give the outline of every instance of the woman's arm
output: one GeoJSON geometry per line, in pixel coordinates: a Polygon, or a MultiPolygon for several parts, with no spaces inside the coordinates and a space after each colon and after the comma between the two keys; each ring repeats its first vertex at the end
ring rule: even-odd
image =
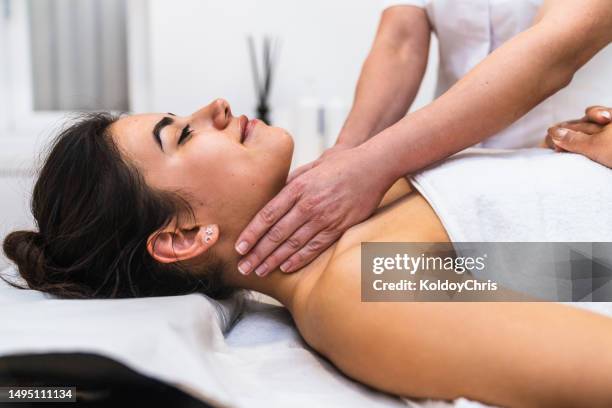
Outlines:
{"type": "Polygon", "coordinates": [[[322,275],[320,283],[313,290],[299,328],[306,340],[348,376],[380,390],[403,396],[443,399],[468,398],[495,405],[513,407],[611,407],[612,401],[612,319],[554,303],[494,303],[360,302],[360,283],[350,268],[359,268],[359,257],[338,258],[322,275]]]}
{"type": "Polygon", "coordinates": [[[544,3],[537,22],[529,29],[513,38],[490,55],[443,95],[426,107],[408,116],[356,148],[367,162],[376,163],[380,172],[399,176],[412,172],[483,140],[510,125],[542,101],[567,85],[577,70],[612,40],[612,8],[608,0],[549,0],[544,3]]]}

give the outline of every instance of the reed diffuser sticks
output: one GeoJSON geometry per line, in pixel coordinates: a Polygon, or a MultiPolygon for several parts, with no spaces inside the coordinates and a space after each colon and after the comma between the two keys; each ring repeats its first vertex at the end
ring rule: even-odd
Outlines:
{"type": "Polygon", "coordinates": [[[257,118],[269,124],[270,102],[270,95],[279,54],[280,44],[278,39],[267,36],[263,36],[263,46],[261,58],[262,60],[262,68],[263,76],[260,75],[257,47],[256,46],[254,37],[250,34],[247,38],[252,74],[254,82],[257,101],[257,118]]]}

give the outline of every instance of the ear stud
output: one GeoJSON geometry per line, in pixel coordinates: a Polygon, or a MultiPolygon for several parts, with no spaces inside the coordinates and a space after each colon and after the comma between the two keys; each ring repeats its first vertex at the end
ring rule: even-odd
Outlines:
{"type": "Polygon", "coordinates": [[[210,226],[208,226],[205,231],[206,235],[210,235],[209,236],[213,234],[213,228],[210,226]]]}
{"type": "Polygon", "coordinates": [[[204,240],[207,244],[208,243],[213,239],[209,236],[206,236],[204,240]]]}

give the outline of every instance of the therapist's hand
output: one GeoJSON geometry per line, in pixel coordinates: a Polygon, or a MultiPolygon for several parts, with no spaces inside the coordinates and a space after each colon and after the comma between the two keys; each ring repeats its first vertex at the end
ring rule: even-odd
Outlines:
{"type": "Polygon", "coordinates": [[[611,111],[612,109],[600,106],[594,106],[586,109],[585,115],[582,119],[578,119],[561,122],[549,128],[545,139],[540,147],[548,147],[557,151],[565,151],[562,148],[553,142],[552,135],[555,128],[565,128],[590,135],[601,132],[604,126],[610,123],[611,119],[607,116],[612,116],[611,111]]]}
{"type": "Polygon", "coordinates": [[[289,183],[302,174],[311,169],[317,166],[326,160],[330,159],[334,154],[344,150],[348,149],[353,146],[336,144],[330,148],[326,149],[319,158],[309,163],[303,165],[293,170],[290,174],[286,182],[289,183]]]}
{"type": "Polygon", "coordinates": [[[239,237],[236,244],[236,251],[245,255],[238,265],[240,273],[247,274],[253,272],[262,277],[279,266],[283,272],[294,272],[310,262],[331,245],[349,228],[367,218],[374,212],[391,183],[385,179],[381,172],[376,172],[377,163],[372,163],[365,149],[353,148],[329,152],[328,157],[292,179],[275,198],[270,201],[253,219],[239,237]]]}
{"type": "Polygon", "coordinates": [[[612,109],[598,106],[587,109],[585,118],[579,121],[565,122],[553,127],[548,130],[548,136],[558,151],[566,151],[581,154],[607,167],[612,168],[612,109]]]}

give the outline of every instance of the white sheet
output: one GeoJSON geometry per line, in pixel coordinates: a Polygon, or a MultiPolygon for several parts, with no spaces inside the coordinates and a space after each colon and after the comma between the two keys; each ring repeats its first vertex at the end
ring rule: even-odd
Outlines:
{"type": "MultiPolygon", "coordinates": [[[[232,407],[305,407],[320,406],[351,407],[478,408],[485,406],[462,398],[452,402],[403,400],[374,391],[348,379],[307,347],[296,330],[285,308],[247,300],[244,315],[224,338],[223,334],[237,306],[237,301],[216,302],[202,295],[112,300],[58,300],[39,292],[17,290],[0,281],[0,316],[4,317],[0,331],[0,354],[75,351],[91,352],[112,358],[141,373],[173,385],[208,403],[232,407]]],[[[578,306],[612,316],[612,304],[582,304],[578,306]]]]}
{"type": "Polygon", "coordinates": [[[250,302],[244,317],[225,339],[223,333],[236,307],[237,301],[218,303],[202,295],[112,300],[58,300],[39,292],[16,289],[0,282],[0,316],[4,317],[0,330],[0,354],[82,351],[99,354],[112,358],[141,373],[173,385],[208,403],[230,407],[301,407],[324,406],[347,407],[405,407],[400,399],[375,392],[342,376],[337,370],[306,347],[293,325],[289,315],[284,308],[250,302]]]}

